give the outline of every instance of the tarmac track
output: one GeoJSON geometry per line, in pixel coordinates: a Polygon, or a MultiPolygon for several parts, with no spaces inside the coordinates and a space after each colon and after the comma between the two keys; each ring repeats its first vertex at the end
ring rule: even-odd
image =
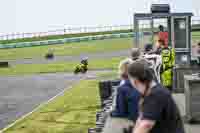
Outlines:
{"type": "Polygon", "coordinates": [[[130,50],[127,49],[127,50],[116,51],[112,52],[105,52],[90,54],[87,53],[79,55],[73,56],[55,56],[55,58],[54,59],[50,59],[48,60],[42,57],[37,57],[29,59],[24,59],[8,60],[0,60],[1,61],[8,61],[11,66],[19,64],[46,64],[58,62],[76,61],[80,61],[83,57],[87,57],[90,59],[88,60],[95,59],[101,59],[117,57],[126,57],[130,55],[130,50]]]}
{"type": "MultiPolygon", "coordinates": [[[[10,77],[11,76],[4,77],[0,77],[0,130],[17,119],[30,112],[40,104],[47,101],[61,92],[66,89],[67,91],[71,85],[76,83],[82,79],[88,77],[82,76],[75,76],[72,74],[58,73],[53,74],[44,74],[24,76],[20,76],[10,77]]],[[[117,57],[123,57],[121,56],[128,57],[130,50],[120,50],[122,51],[113,52],[109,53],[107,52],[95,54],[82,54],[78,56],[57,56],[52,60],[47,60],[43,58],[23,59],[9,60],[9,64],[13,65],[22,64],[45,64],[62,61],[80,61],[81,58],[86,56],[90,59],[99,59],[117,57]]],[[[184,103],[185,99],[183,95],[179,95],[175,96],[176,101],[183,117],[185,114],[185,107],[184,103]]],[[[200,130],[199,124],[192,125],[188,124],[185,124],[186,133],[198,133],[200,130]]],[[[90,77],[95,77],[95,71],[86,74],[90,77]]],[[[99,70],[103,72],[105,71],[99,70]]]]}
{"type": "MultiPolygon", "coordinates": [[[[69,89],[69,87],[84,78],[90,77],[94,77],[96,75],[96,71],[92,71],[87,74],[87,76],[80,75],[75,77],[73,74],[60,73],[48,74],[42,74],[22,76],[0,76],[0,129],[4,128],[8,125],[12,123],[12,122],[30,112],[40,105],[40,104],[45,102],[52,98],[66,89],[69,89]]],[[[80,61],[81,58],[86,56],[90,59],[100,59],[116,57],[123,57],[121,56],[128,57],[130,50],[122,50],[120,51],[112,52],[108,52],[92,54],[82,54],[78,56],[57,56],[52,60],[47,60],[44,58],[22,59],[12,60],[8,61],[10,65],[25,64],[45,64],[62,61],[80,61]]],[[[98,70],[102,72],[106,72],[108,70],[98,70]]]]}
{"type": "MultiPolygon", "coordinates": [[[[26,76],[14,76],[0,77],[0,129],[4,128],[9,124],[18,119],[24,115],[32,111],[36,107],[52,98],[66,89],[66,90],[70,88],[70,86],[80,81],[81,79],[95,77],[97,71],[91,71],[93,72],[88,72],[87,75],[77,75],[75,76],[72,74],[61,73],[49,74],[30,75],[26,76]]],[[[101,72],[108,72],[105,70],[101,72]]]]}

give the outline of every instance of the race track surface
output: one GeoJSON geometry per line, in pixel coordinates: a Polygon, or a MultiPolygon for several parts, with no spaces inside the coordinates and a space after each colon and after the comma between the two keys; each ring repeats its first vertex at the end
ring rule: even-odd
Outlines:
{"type": "Polygon", "coordinates": [[[0,77],[0,129],[4,128],[6,126],[15,120],[30,112],[39,105],[47,101],[63,91],[63,90],[68,89],[71,85],[76,83],[82,79],[88,77],[88,76],[92,76],[94,77],[96,72],[90,72],[86,75],[80,75],[76,76],[72,74],[57,73],[55,74],[43,74],[26,76],[4,77],[0,77]]]}
{"type": "Polygon", "coordinates": [[[80,61],[82,58],[87,57],[90,59],[88,60],[95,59],[101,59],[117,57],[126,57],[130,55],[130,50],[120,50],[122,51],[108,52],[104,52],[91,54],[87,54],[87,53],[75,56],[55,56],[55,58],[53,59],[48,60],[43,57],[38,57],[40,58],[36,57],[31,59],[24,59],[8,60],[0,60],[1,61],[8,61],[11,66],[19,64],[46,64],[58,62],[62,62],[75,61],[80,61]]]}

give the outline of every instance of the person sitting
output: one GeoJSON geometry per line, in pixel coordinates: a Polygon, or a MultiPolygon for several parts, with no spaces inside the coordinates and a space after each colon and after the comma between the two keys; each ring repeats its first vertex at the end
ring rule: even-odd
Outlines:
{"type": "Polygon", "coordinates": [[[119,74],[121,78],[122,81],[124,81],[117,89],[116,97],[113,111],[110,113],[110,117],[107,120],[105,126],[103,130],[103,133],[113,133],[111,132],[118,133],[123,133],[125,129],[129,127],[129,126],[133,126],[138,116],[138,105],[140,97],[139,92],[134,88],[132,86],[128,78],[128,74],[127,71],[128,65],[132,63],[133,61],[125,59],[126,60],[121,61],[119,67],[119,74]]]}
{"type": "Polygon", "coordinates": [[[82,62],[76,66],[74,72],[74,74],[77,74],[81,72],[82,73],[86,73],[88,70],[88,58],[84,58],[80,61],[82,62]]]}
{"type": "Polygon", "coordinates": [[[49,49],[45,56],[46,59],[53,59],[54,57],[54,49],[50,48],[52,49],[49,49]]]}

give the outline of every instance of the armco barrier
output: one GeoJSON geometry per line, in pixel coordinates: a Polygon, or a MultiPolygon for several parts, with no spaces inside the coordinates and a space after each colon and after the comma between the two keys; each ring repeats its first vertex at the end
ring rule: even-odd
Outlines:
{"type": "Polygon", "coordinates": [[[5,44],[0,44],[0,49],[3,49],[18,48],[28,47],[37,46],[49,45],[60,44],[76,42],[88,41],[95,40],[113,39],[116,38],[126,38],[133,37],[136,35],[133,33],[120,33],[118,34],[108,34],[102,35],[90,36],[80,37],[68,38],[53,40],[42,41],[30,42],[19,43],[5,44]]]}
{"type": "Polygon", "coordinates": [[[42,41],[41,40],[40,45],[48,45],[48,41],[42,41]]]}

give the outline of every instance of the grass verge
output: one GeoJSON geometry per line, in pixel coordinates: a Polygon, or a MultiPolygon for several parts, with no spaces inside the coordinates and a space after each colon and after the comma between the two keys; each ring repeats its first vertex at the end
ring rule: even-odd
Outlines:
{"type": "Polygon", "coordinates": [[[98,80],[84,80],[86,81],[81,81],[79,85],[74,86],[70,91],[65,92],[65,94],[59,97],[58,97],[53,101],[46,105],[42,107],[31,115],[18,123],[12,127],[5,131],[5,133],[87,133],[87,129],[90,127],[94,127],[95,125],[95,116],[96,112],[99,108],[98,84],[98,80]]]}
{"type": "MultiPolygon", "coordinates": [[[[73,72],[74,68],[77,64],[77,62],[73,62],[73,61],[71,62],[63,62],[51,64],[28,64],[18,65],[8,68],[0,68],[0,75],[4,76],[5,75],[21,75],[30,74],[47,73],[64,72],[73,72]]],[[[89,70],[107,69],[109,69],[116,70],[120,61],[121,60],[125,58],[126,57],[116,57],[112,58],[106,59],[90,60],[89,63],[89,70]]]]}
{"type": "Polygon", "coordinates": [[[122,50],[131,48],[132,46],[132,38],[124,38],[120,39],[115,39],[103,40],[86,42],[74,43],[67,44],[53,45],[44,46],[32,47],[23,48],[7,49],[0,49],[0,60],[15,59],[26,58],[41,57],[43,58],[48,51],[50,49],[54,49],[54,54],[58,56],[66,55],[67,56],[79,55],[85,53],[92,53],[109,52],[122,50]]]}
{"type": "Polygon", "coordinates": [[[98,87],[98,83],[100,79],[105,79],[105,77],[110,78],[116,76],[116,72],[113,71],[106,74],[100,74],[98,75],[98,79],[89,80],[85,80],[81,81],[78,85],[76,85],[66,92],[61,96],[57,97],[56,99],[45,105],[35,112],[21,121],[20,121],[13,126],[6,130],[5,133],[87,133],[88,128],[95,127],[95,117],[96,113],[100,108],[99,104],[100,106],[98,87]]]}

